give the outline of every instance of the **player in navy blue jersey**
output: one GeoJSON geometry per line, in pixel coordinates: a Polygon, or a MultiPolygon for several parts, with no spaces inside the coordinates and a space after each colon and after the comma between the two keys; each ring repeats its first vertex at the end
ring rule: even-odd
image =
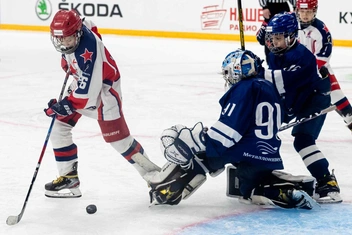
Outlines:
{"type": "MultiPolygon", "coordinates": [[[[271,52],[268,56],[268,67],[270,68],[265,70],[265,78],[273,83],[276,87],[283,100],[283,107],[285,114],[284,122],[288,122],[294,118],[300,119],[322,110],[330,106],[330,81],[326,73],[321,72],[322,78],[318,73],[317,65],[315,56],[304,46],[297,41],[298,22],[295,13],[284,13],[275,15],[270,21],[266,28],[265,43],[271,52]]],[[[316,144],[316,140],[318,137],[325,120],[326,115],[322,115],[314,119],[294,127],[292,131],[294,137],[294,148],[298,152],[310,173],[317,179],[316,196],[318,202],[341,202],[340,191],[334,174],[329,171],[329,163],[316,144]]]]}
{"type": "Polygon", "coordinates": [[[45,185],[45,195],[49,197],[80,197],[81,194],[77,168],[78,160],[78,147],[73,141],[72,130],[82,116],[90,117],[96,120],[101,130],[103,139],[108,143],[130,163],[134,166],[143,178],[147,180],[148,175],[161,169],[149,160],[141,144],[131,135],[122,111],[121,80],[119,71],[115,61],[103,43],[97,28],[91,21],[81,18],[75,10],[59,10],[55,15],[50,25],[51,39],[55,49],[62,54],[61,67],[74,78],[66,93],[64,99],[58,102],[54,99],[50,100],[48,108],[44,110],[47,115],[56,119],[50,139],[52,144],[59,173],[59,178],[45,185]]]}
{"type": "MultiPolygon", "coordinates": [[[[280,96],[272,83],[258,76],[258,72],[262,71],[260,59],[250,51],[237,50],[228,54],[222,64],[222,71],[228,90],[220,100],[222,111],[218,120],[207,130],[200,121],[192,128],[188,128],[182,125],[176,125],[164,131],[161,140],[164,156],[169,162],[162,169],[157,179],[152,179],[150,183],[152,189],[150,193],[152,201],[158,204],[178,204],[181,200],[186,198],[206,180],[205,174],[216,176],[224,170],[225,165],[230,164],[236,166],[236,176],[240,182],[239,192],[243,201],[255,203],[266,203],[287,208],[297,208],[312,209],[312,199],[296,182],[302,182],[301,178],[294,183],[281,179],[273,174],[273,171],[283,169],[283,163],[279,152],[281,141],[277,135],[283,116],[280,96]]],[[[305,190],[313,192],[314,177],[306,177],[306,181],[312,183],[305,190]]]]}
{"type": "MultiPolygon", "coordinates": [[[[261,30],[258,30],[257,34],[260,38],[260,34],[265,35],[265,28],[267,25],[269,21],[275,14],[290,11],[290,5],[288,4],[290,1],[291,6],[295,9],[296,1],[297,0],[259,0],[259,3],[263,10],[263,14],[264,20],[260,29],[261,30]]],[[[266,60],[267,62],[267,55],[268,55],[270,51],[269,50],[265,45],[261,43],[264,47],[265,48],[264,52],[265,52],[266,60]]]]}

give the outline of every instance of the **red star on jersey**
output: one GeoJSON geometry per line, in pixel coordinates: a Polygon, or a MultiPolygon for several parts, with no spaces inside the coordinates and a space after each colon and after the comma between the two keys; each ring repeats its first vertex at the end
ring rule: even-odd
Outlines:
{"type": "Polygon", "coordinates": [[[85,64],[88,60],[92,61],[92,58],[93,52],[90,52],[86,49],[88,48],[85,48],[85,52],[83,54],[79,55],[84,58],[84,62],[85,64]]]}
{"type": "Polygon", "coordinates": [[[323,30],[327,33],[329,32],[329,31],[326,25],[324,24],[323,30]]]}

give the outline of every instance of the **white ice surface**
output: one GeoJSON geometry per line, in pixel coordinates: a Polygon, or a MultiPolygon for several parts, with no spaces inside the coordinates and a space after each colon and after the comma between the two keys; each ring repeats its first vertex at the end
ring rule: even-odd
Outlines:
{"type": "MultiPolygon", "coordinates": [[[[79,150],[79,173],[83,197],[76,199],[52,199],[44,197],[44,184],[54,179],[58,175],[50,142],[46,151],[22,220],[17,225],[9,226],[4,223],[9,215],[19,215],[37,164],[51,120],[42,113],[49,99],[58,97],[65,75],[60,66],[60,55],[53,47],[48,33],[32,33],[0,30],[0,196],[0,234],[50,234],[54,235],[117,234],[149,235],[174,234],[185,227],[233,214],[241,219],[241,214],[256,213],[257,207],[240,204],[234,199],[226,197],[226,173],[214,178],[210,177],[200,189],[188,199],[175,206],[163,206],[149,207],[149,198],[147,185],[134,168],[128,163],[109,145],[103,141],[96,121],[83,117],[74,129],[74,138],[79,150]],[[99,210],[93,215],[88,215],[85,211],[85,207],[90,204],[96,204],[99,210]]],[[[227,53],[240,47],[239,42],[208,41],[110,36],[103,35],[104,42],[117,62],[122,76],[123,106],[124,113],[131,132],[142,145],[152,161],[162,166],[165,161],[159,149],[159,136],[164,129],[176,124],[191,126],[200,120],[210,127],[217,119],[220,112],[219,99],[223,94],[223,80],[219,74],[221,63],[227,53]]],[[[342,191],[341,195],[347,204],[352,203],[352,136],[337,113],[329,113],[318,142],[319,146],[330,162],[330,169],[334,169],[342,191]]],[[[352,48],[335,48],[331,63],[343,90],[348,97],[352,97],[352,48]]],[[[293,174],[309,174],[292,145],[292,139],[289,129],[279,134],[283,141],[281,150],[286,170],[293,174]]],[[[263,48],[255,43],[246,43],[246,47],[263,57],[263,48]]],[[[250,233],[252,225],[245,222],[239,231],[237,226],[232,234],[250,233]]],[[[340,220],[352,220],[343,216],[340,220]]],[[[320,223],[316,220],[311,223],[320,223]]]]}

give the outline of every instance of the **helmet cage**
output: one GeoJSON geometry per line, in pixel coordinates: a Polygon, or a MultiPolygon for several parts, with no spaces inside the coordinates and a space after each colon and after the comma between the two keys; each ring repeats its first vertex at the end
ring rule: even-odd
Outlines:
{"type": "Polygon", "coordinates": [[[265,42],[267,47],[271,52],[275,54],[279,54],[284,52],[289,49],[293,46],[297,39],[295,33],[269,33],[267,32],[265,36],[265,42]],[[275,45],[273,41],[274,39],[272,38],[282,35],[284,36],[285,46],[284,48],[276,46],[275,45]]]}
{"type": "Polygon", "coordinates": [[[282,53],[287,50],[291,48],[295,43],[297,39],[298,33],[298,22],[295,13],[288,13],[286,12],[281,14],[276,14],[269,22],[266,28],[265,41],[266,45],[271,52],[275,54],[282,53]],[[285,42],[285,47],[279,47],[274,44],[274,37],[281,36],[279,35],[283,35],[285,42]]]}
{"type": "Polygon", "coordinates": [[[76,50],[78,46],[80,41],[80,37],[82,36],[82,24],[83,26],[82,20],[79,15],[77,11],[73,10],[68,11],[66,10],[61,10],[56,13],[50,26],[51,36],[51,40],[56,50],[61,53],[68,54],[72,53],[76,50]],[[72,37],[70,36],[74,37],[75,42],[68,46],[64,44],[65,38],[72,37]]]}
{"type": "Polygon", "coordinates": [[[77,32],[73,35],[67,37],[69,37],[73,36],[75,40],[75,42],[73,46],[68,46],[70,47],[64,46],[63,42],[65,37],[61,36],[55,36],[51,35],[51,39],[52,43],[57,51],[64,54],[70,54],[74,52],[77,48],[79,46],[80,40],[82,33],[81,31],[77,32]]]}

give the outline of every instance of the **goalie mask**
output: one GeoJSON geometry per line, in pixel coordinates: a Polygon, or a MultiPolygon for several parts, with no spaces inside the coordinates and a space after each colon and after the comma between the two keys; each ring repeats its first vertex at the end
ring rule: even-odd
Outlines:
{"type": "Polygon", "coordinates": [[[54,46],[59,53],[69,54],[73,53],[77,48],[79,44],[82,33],[81,28],[82,30],[82,20],[77,12],[74,10],[66,11],[68,10],[59,10],[55,15],[50,26],[51,40],[54,46]]]}
{"type": "Polygon", "coordinates": [[[259,67],[261,66],[261,62],[259,57],[258,57],[250,51],[246,50],[237,50],[232,52],[227,55],[222,63],[222,74],[225,81],[225,89],[227,90],[233,85],[243,79],[252,77],[257,75],[259,71],[259,67]]]}

